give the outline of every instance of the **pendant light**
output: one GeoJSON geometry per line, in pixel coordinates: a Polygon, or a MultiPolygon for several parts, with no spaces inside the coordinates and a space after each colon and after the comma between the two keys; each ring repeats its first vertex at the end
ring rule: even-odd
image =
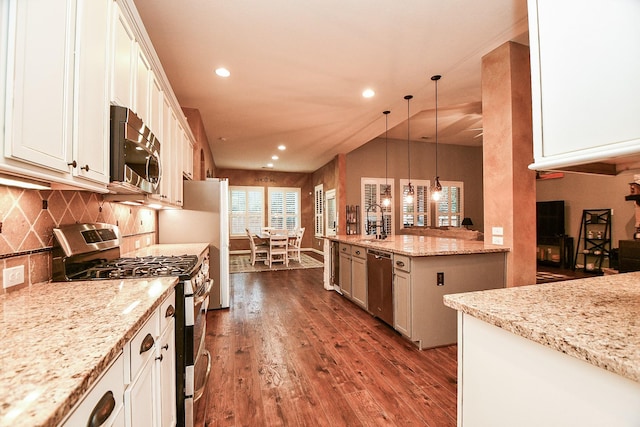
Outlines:
{"type": "Polygon", "coordinates": [[[430,78],[435,84],[435,150],[435,177],[434,184],[432,188],[432,199],[435,201],[439,201],[441,197],[442,189],[442,185],[440,184],[438,172],[438,88],[438,82],[441,78],[441,75],[435,75],[430,78]]]}
{"type": "Polygon", "coordinates": [[[405,202],[409,204],[413,202],[414,192],[414,188],[411,182],[411,175],[410,171],[411,167],[410,142],[410,111],[409,107],[410,101],[413,97],[412,95],[407,95],[403,98],[407,101],[407,135],[408,169],[408,184],[407,188],[405,192],[405,202]]]}
{"type": "Polygon", "coordinates": [[[392,201],[391,190],[388,184],[388,114],[391,112],[387,110],[382,112],[385,116],[385,190],[381,193],[382,199],[382,205],[386,207],[390,206],[392,201]]]}

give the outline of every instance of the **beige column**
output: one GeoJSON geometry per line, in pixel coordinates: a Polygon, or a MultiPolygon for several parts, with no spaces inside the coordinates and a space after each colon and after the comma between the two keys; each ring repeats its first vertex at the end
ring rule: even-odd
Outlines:
{"type": "Polygon", "coordinates": [[[536,284],[536,214],[535,173],[526,167],[533,162],[529,47],[509,41],[483,57],[482,62],[483,155],[483,182],[485,243],[493,243],[502,239],[503,245],[512,249],[507,256],[507,287],[536,284]],[[493,232],[495,228],[502,229],[502,236],[493,232]]]}

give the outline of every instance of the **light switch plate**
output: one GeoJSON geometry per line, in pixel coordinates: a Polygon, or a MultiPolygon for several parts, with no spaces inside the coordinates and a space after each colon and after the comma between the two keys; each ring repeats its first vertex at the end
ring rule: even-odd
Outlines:
{"type": "Polygon", "coordinates": [[[492,244],[499,245],[503,245],[503,237],[501,236],[492,236],[492,244]]]}
{"type": "Polygon", "coordinates": [[[14,286],[22,284],[25,281],[24,276],[24,265],[3,269],[3,286],[5,289],[14,286]]]}
{"type": "Polygon", "coordinates": [[[503,227],[492,227],[492,235],[503,236],[503,227]]]}

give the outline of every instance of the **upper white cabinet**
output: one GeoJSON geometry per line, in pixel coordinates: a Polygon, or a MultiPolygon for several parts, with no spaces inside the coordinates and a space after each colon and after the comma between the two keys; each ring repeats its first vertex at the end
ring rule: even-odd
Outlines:
{"type": "Polygon", "coordinates": [[[564,169],[571,170],[572,166],[604,162],[624,168],[632,167],[640,157],[640,59],[640,3],[636,0],[621,0],[605,3],[595,0],[579,0],[559,2],[551,0],[528,0],[532,81],[534,156],[536,162],[529,167],[538,170],[564,169]]]}
{"type": "Polygon", "coordinates": [[[112,44],[111,73],[111,102],[115,105],[130,107],[133,105],[132,99],[133,87],[133,67],[135,56],[134,56],[137,51],[134,34],[126,20],[126,19],[117,3],[114,3],[112,18],[112,44]]]}
{"type": "Polygon", "coordinates": [[[108,0],[54,0],[43,2],[10,0],[8,4],[8,21],[4,153],[0,167],[4,171],[26,175],[43,180],[98,191],[105,192],[108,179],[108,122],[106,93],[109,9],[112,3],[108,0]]]}
{"type": "Polygon", "coordinates": [[[137,45],[137,49],[135,65],[135,93],[133,110],[149,128],[150,121],[149,117],[150,89],[150,80],[151,68],[148,60],[141,49],[137,45]]]}

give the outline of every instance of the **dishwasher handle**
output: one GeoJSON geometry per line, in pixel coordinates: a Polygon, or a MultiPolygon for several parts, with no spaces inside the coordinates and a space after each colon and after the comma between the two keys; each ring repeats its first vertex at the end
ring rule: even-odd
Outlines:
{"type": "Polygon", "coordinates": [[[368,254],[373,256],[377,259],[391,259],[392,255],[391,253],[368,249],[367,252],[368,254]]]}

